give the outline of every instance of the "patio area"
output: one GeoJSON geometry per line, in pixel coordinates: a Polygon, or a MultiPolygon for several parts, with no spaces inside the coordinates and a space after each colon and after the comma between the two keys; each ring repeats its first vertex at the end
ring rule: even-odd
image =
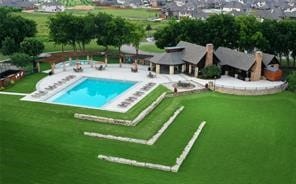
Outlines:
{"type": "MultiPolygon", "coordinates": [[[[83,72],[76,72],[73,70],[74,66],[67,63],[65,65],[62,63],[56,65],[54,75],[49,75],[38,82],[36,86],[36,92],[26,96],[22,100],[34,101],[38,102],[49,103],[48,99],[49,99],[58,93],[70,87],[75,85],[80,81],[86,78],[92,78],[109,79],[125,81],[134,81],[136,84],[103,106],[97,109],[119,112],[126,112],[145,97],[148,94],[161,84],[165,86],[173,92],[177,83],[188,83],[193,87],[187,88],[177,88],[177,92],[196,91],[201,90],[205,88],[206,84],[212,84],[212,89],[217,91],[226,93],[246,95],[246,91],[252,95],[252,93],[258,92],[266,94],[270,94],[269,91],[273,91],[274,89],[278,89],[283,86],[284,82],[280,81],[274,82],[263,80],[252,82],[243,81],[229,76],[223,76],[219,79],[215,80],[205,80],[193,77],[183,74],[174,74],[176,75],[150,73],[148,70],[148,66],[142,65],[138,65],[138,71],[133,73],[130,69],[134,66],[130,64],[123,64],[121,68],[118,64],[110,64],[102,70],[98,70],[96,67],[85,62],[86,63],[81,65],[83,72]]],[[[51,72],[48,69],[46,73],[51,72]]]]}

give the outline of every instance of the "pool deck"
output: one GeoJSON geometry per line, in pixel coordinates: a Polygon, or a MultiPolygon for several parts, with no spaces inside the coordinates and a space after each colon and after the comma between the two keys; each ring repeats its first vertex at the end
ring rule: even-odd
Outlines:
{"type": "Polygon", "coordinates": [[[54,75],[47,76],[38,82],[36,86],[37,91],[47,91],[47,93],[41,97],[35,98],[30,94],[21,99],[23,100],[39,102],[48,103],[53,103],[46,100],[85,77],[104,78],[116,80],[134,81],[137,82],[136,84],[112,100],[108,103],[97,109],[119,112],[126,112],[145,97],[148,94],[156,88],[159,84],[172,83],[182,80],[183,81],[188,79],[186,75],[158,75],[154,78],[147,77],[148,73],[148,66],[139,66],[139,71],[135,73],[131,71],[131,65],[127,64],[123,64],[120,68],[118,64],[109,64],[105,70],[99,71],[89,65],[82,65],[83,72],[73,72],[73,66],[67,66],[65,72],[62,67],[56,69],[54,75]],[[55,89],[49,91],[44,89],[69,75],[75,75],[75,78],[71,79],[55,89]],[[132,94],[138,91],[145,93],[139,97],[128,106],[126,107],[119,107],[118,104],[125,101],[127,98],[135,96],[132,94]],[[140,89],[149,83],[154,83],[157,84],[147,91],[140,89]]]}
{"type": "MultiPolygon", "coordinates": [[[[131,71],[131,64],[123,64],[121,68],[118,64],[109,64],[105,70],[99,71],[87,64],[83,65],[82,64],[83,72],[73,72],[73,66],[66,65],[64,69],[62,65],[57,66],[56,70],[54,75],[48,76],[39,81],[36,86],[37,91],[46,91],[46,93],[39,98],[34,98],[32,94],[25,96],[22,100],[34,101],[38,102],[49,103],[53,102],[47,102],[47,98],[48,99],[56,94],[61,91],[85,77],[89,77],[120,80],[133,81],[137,82],[136,84],[124,92],[102,107],[97,109],[126,113],[130,109],[152,91],[159,85],[161,84],[167,87],[171,90],[173,90],[173,84],[179,81],[189,81],[196,86],[189,90],[194,90],[203,89],[206,83],[211,81],[218,85],[233,88],[268,88],[277,86],[283,84],[281,81],[275,82],[264,80],[253,82],[248,82],[237,79],[227,76],[223,76],[219,79],[215,80],[205,80],[193,77],[183,74],[170,75],[168,74],[160,74],[153,78],[148,78],[148,66],[139,65],[139,71],[135,73],[131,71]],[[138,91],[144,92],[144,94],[138,98],[126,107],[120,107],[117,105],[124,101],[128,98],[134,96],[133,94],[138,91]],[[69,75],[74,75],[75,77],[59,86],[55,89],[51,90],[46,90],[47,87],[59,81],[69,75]],[[147,91],[143,91],[141,88],[149,83],[153,83],[157,84],[147,91]]],[[[177,91],[183,91],[182,89],[177,91]]]]}

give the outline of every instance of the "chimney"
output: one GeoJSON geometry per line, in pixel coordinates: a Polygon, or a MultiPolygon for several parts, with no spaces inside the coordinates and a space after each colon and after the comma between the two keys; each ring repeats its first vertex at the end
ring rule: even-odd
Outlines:
{"type": "Polygon", "coordinates": [[[206,47],[206,54],[205,67],[210,66],[208,65],[213,65],[213,56],[214,48],[213,44],[207,44],[206,47]]]}
{"type": "Polygon", "coordinates": [[[261,76],[262,66],[263,57],[263,53],[259,51],[257,51],[255,55],[255,63],[251,69],[251,81],[256,81],[260,80],[261,76]]]}

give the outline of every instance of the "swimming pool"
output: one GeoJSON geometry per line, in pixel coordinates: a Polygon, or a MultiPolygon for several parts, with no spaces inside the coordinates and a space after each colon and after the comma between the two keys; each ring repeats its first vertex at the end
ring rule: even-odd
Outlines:
{"type": "Polygon", "coordinates": [[[133,86],[136,82],[129,81],[113,80],[108,79],[90,78],[84,78],[78,82],[62,91],[58,93],[46,101],[48,102],[67,105],[87,107],[90,108],[98,108],[102,107],[133,86]]]}

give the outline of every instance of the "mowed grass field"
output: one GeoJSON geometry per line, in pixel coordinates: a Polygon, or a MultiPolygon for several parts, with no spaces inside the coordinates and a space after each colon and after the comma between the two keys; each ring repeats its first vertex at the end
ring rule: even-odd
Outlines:
{"type": "Polygon", "coordinates": [[[225,95],[211,92],[165,99],[145,120],[135,127],[128,127],[104,124],[74,119],[72,114],[79,112],[131,119],[166,89],[161,86],[131,110],[125,114],[55,105],[19,101],[20,97],[14,96],[0,95],[0,183],[40,183],[44,184],[61,183],[84,183],[105,183],[116,184],[120,183],[133,184],[143,183],[174,184],[186,183],[191,184],[261,184],[265,183],[272,184],[284,183],[289,184],[296,183],[296,120],[296,95],[288,92],[274,95],[255,97],[248,97],[225,95]],[[157,163],[172,165],[202,120],[208,121],[206,126],[178,173],[171,173],[111,163],[97,159],[97,154],[104,154],[157,163]],[[182,105],[186,106],[183,112],[167,130],[155,145],[149,146],[87,137],[83,136],[83,131],[89,131],[138,138],[147,138],[154,134],[174,111],[182,105]]]}
{"type": "MultiPolygon", "coordinates": [[[[79,16],[84,16],[89,13],[93,13],[95,14],[99,12],[103,12],[115,16],[119,16],[125,18],[134,23],[143,26],[145,29],[148,24],[152,26],[152,31],[149,32],[149,36],[158,29],[166,25],[166,22],[153,22],[148,20],[155,18],[159,12],[154,10],[144,9],[124,9],[114,8],[102,7],[98,7],[93,10],[88,11],[76,10],[69,10],[65,11],[79,16]]],[[[36,38],[42,41],[45,45],[45,52],[61,51],[61,45],[56,45],[50,40],[49,35],[49,30],[48,25],[49,17],[54,16],[54,14],[50,13],[46,13],[36,12],[32,13],[22,12],[17,14],[34,21],[37,23],[37,31],[36,38]]],[[[85,47],[88,51],[96,50],[102,50],[103,48],[97,45],[95,41],[93,41],[85,47]]],[[[72,46],[65,46],[64,49],[67,50],[72,50],[72,46]]],[[[149,51],[149,47],[148,49],[147,51],[149,51]]],[[[1,59],[1,54],[0,57],[1,59]]]]}

